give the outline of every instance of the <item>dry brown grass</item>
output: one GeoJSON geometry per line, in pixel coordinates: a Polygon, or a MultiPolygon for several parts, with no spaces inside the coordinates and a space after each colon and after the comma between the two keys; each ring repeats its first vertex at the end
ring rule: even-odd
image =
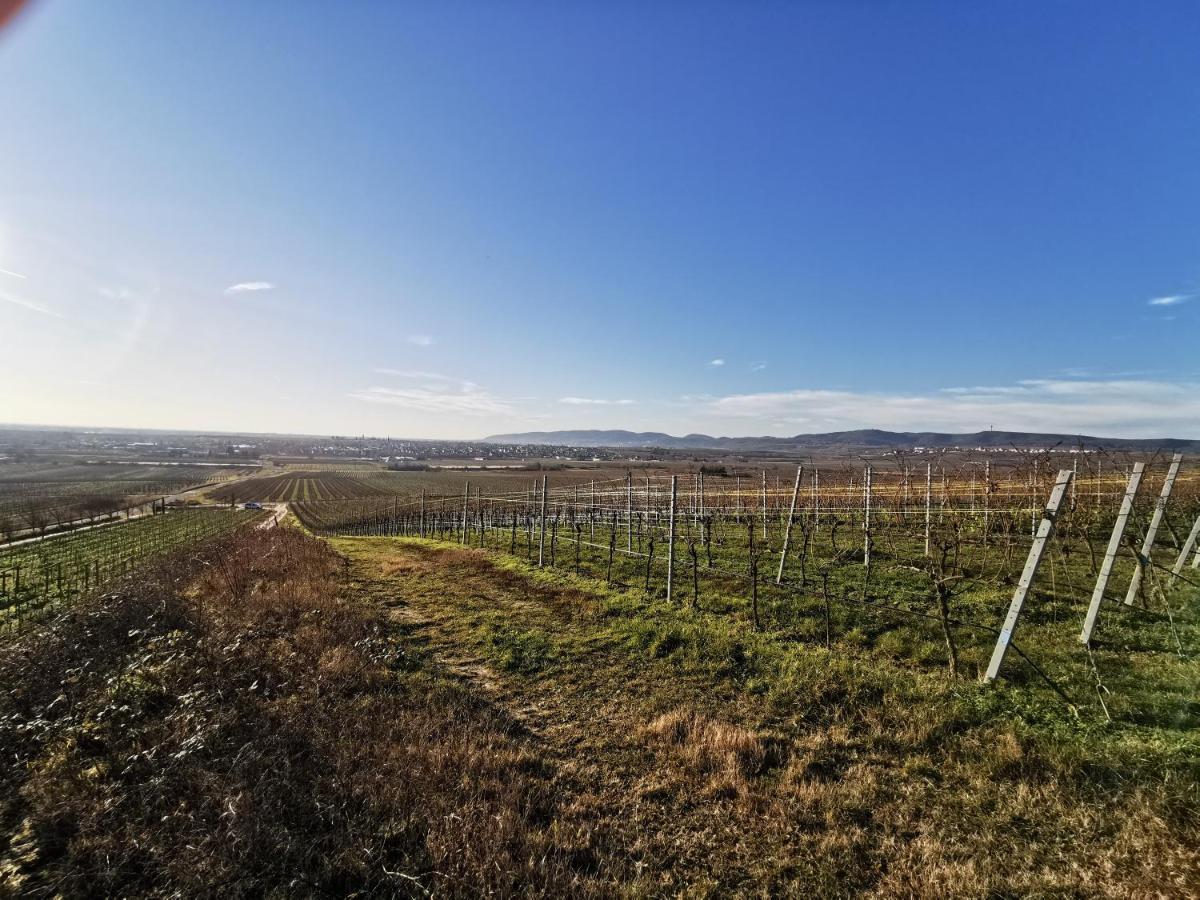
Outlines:
{"type": "Polygon", "coordinates": [[[768,749],[762,738],[742,727],[714,720],[693,710],[678,709],[659,716],[644,729],[646,735],[663,743],[672,749],[690,771],[705,781],[705,793],[743,795],[748,789],[750,780],[762,772],[768,762],[768,749]]]}
{"type": "Polygon", "coordinates": [[[8,687],[0,713],[6,843],[0,863],[6,889],[33,896],[135,895],[142,894],[316,895],[364,893],[417,897],[429,890],[444,895],[599,893],[598,885],[622,880],[612,863],[600,864],[591,829],[554,829],[556,799],[543,763],[517,738],[507,717],[417,660],[372,608],[345,598],[338,587],[343,564],[323,543],[284,528],[245,536],[190,561],[178,561],[0,650],[0,677],[8,687]]]}

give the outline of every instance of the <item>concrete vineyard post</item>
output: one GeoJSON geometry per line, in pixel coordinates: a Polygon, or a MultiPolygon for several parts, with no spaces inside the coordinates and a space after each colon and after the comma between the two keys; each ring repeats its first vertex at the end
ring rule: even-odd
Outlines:
{"type": "Polygon", "coordinates": [[[797,469],[788,518],[786,524],[776,584],[781,584],[786,560],[789,548],[792,525],[795,515],[796,506],[803,470],[803,465],[799,465],[797,469]]]}
{"type": "Polygon", "coordinates": [[[1132,606],[1140,590],[1143,577],[1144,569],[1152,563],[1151,556],[1157,532],[1162,520],[1182,459],[1182,453],[1175,453],[1169,468],[1140,550],[1138,554],[1138,564],[1135,570],[1124,601],[1125,605],[1132,606]]]}
{"type": "Polygon", "coordinates": [[[925,523],[924,534],[924,553],[927,558],[930,554],[931,524],[932,520],[931,513],[932,463],[927,463],[927,469],[925,485],[925,523]]]}
{"type": "Polygon", "coordinates": [[[1197,542],[1198,537],[1200,537],[1200,516],[1198,514],[1187,539],[1172,569],[1169,581],[1169,585],[1173,587],[1180,575],[1189,554],[1197,542]]]}
{"type": "Polygon", "coordinates": [[[1136,462],[1129,477],[1124,497],[1121,504],[1100,569],[1079,640],[1085,645],[1089,644],[1098,614],[1111,573],[1114,562],[1120,550],[1120,546],[1144,470],[1145,462],[1136,462]]]}
{"type": "Polygon", "coordinates": [[[1053,532],[1058,511],[1067,487],[1071,480],[1072,472],[1068,468],[1060,471],[1046,507],[1010,605],[984,678],[985,682],[993,682],[997,678],[1020,615],[1021,610],[1037,572],[1043,552],[1053,532]]]}

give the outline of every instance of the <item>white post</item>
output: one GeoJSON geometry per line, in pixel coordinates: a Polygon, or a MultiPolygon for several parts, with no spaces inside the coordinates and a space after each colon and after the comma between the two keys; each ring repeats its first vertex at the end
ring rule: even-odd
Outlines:
{"type": "Polygon", "coordinates": [[[1135,570],[1124,601],[1125,605],[1132,605],[1140,590],[1144,568],[1151,564],[1151,555],[1157,532],[1162,520],[1168,500],[1182,460],[1182,453],[1175,453],[1165,479],[1138,556],[1138,564],[1135,570]]]}
{"type": "Polygon", "coordinates": [[[762,535],[765,542],[767,535],[767,493],[766,474],[765,469],[762,470],[761,491],[761,502],[762,508],[761,512],[762,526],[762,535]]]}
{"type": "Polygon", "coordinates": [[[1198,515],[1194,523],[1190,533],[1182,549],[1172,570],[1169,582],[1170,586],[1174,585],[1182,571],[1187,558],[1190,552],[1197,542],[1197,538],[1200,537],[1200,515],[1198,515]]]}
{"type": "Polygon", "coordinates": [[[461,543],[466,545],[467,539],[468,513],[469,501],[469,480],[464,484],[464,498],[461,527],[461,543]]]}
{"type": "Polygon", "coordinates": [[[632,518],[632,479],[631,473],[627,475],[627,552],[632,552],[633,519],[632,518]]]}
{"type": "Polygon", "coordinates": [[[869,567],[871,543],[870,530],[870,522],[872,491],[872,470],[869,464],[865,468],[864,485],[864,520],[863,524],[864,540],[864,566],[869,567]]]}
{"type": "Polygon", "coordinates": [[[777,577],[777,584],[781,584],[790,542],[790,537],[803,470],[803,465],[799,465],[797,469],[789,514],[785,527],[785,531],[777,577]]]}
{"type": "Polygon", "coordinates": [[[677,475],[672,475],[669,513],[668,554],[668,567],[666,587],[666,598],[669,604],[672,598],[673,580],[673,567],[675,543],[675,531],[677,488],[677,475]]]}
{"type": "Polygon", "coordinates": [[[998,675],[1024,603],[1037,571],[1043,551],[1053,532],[1058,510],[1072,475],[1071,469],[1060,470],[1046,507],[1023,571],[1013,597],[984,678],[985,682],[993,682],[998,675]]]}
{"type": "Polygon", "coordinates": [[[542,478],[540,503],[538,559],[538,567],[543,567],[544,563],[544,552],[545,546],[546,524],[547,484],[547,475],[542,478]]]}
{"type": "Polygon", "coordinates": [[[1129,478],[1125,494],[1117,516],[1095,586],[1080,636],[1080,642],[1087,645],[1090,640],[1109,579],[1114,562],[1120,550],[1120,545],[1143,473],[1145,462],[1136,462],[1129,478]]]}

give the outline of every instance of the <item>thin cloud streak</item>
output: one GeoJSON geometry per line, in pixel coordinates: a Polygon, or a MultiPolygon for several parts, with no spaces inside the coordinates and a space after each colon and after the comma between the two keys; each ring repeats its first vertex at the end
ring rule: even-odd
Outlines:
{"type": "Polygon", "coordinates": [[[21,280],[27,280],[27,276],[25,275],[8,269],[0,268],[0,274],[6,275],[21,280]]]}
{"type": "Polygon", "coordinates": [[[615,399],[589,398],[569,396],[560,398],[559,403],[570,405],[596,405],[601,406],[620,405],[622,406],[635,404],[632,399],[615,399]]]}
{"type": "Polygon", "coordinates": [[[443,374],[420,370],[411,370],[380,367],[372,370],[373,374],[412,379],[453,382],[457,382],[461,379],[443,374]]]}
{"type": "Polygon", "coordinates": [[[1148,305],[1158,307],[1166,307],[1179,305],[1184,303],[1190,299],[1190,295],[1171,295],[1154,298],[1148,301],[1148,305]]]}
{"type": "Polygon", "coordinates": [[[396,389],[376,386],[350,393],[351,398],[373,404],[390,405],[423,412],[465,415],[500,415],[509,416],[518,414],[512,402],[495,396],[472,383],[466,382],[459,391],[421,388],[396,389]]]}
{"type": "Polygon", "coordinates": [[[42,315],[57,318],[65,318],[62,314],[48,307],[12,294],[5,292],[0,292],[0,300],[42,315]]]}
{"type": "Polygon", "coordinates": [[[405,340],[410,344],[417,346],[426,347],[431,346],[435,343],[434,338],[428,335],[418,334],[406,336],[405,340]]]}
{"type": "Polygon", "coordinates": [[[224,290],[224,294],[230,296],[245,293],[250,293],[274,290],[276,286],[274,283],[263,281],[253,281],[237,283],[229,286],[224,290]]]}
{"type": "Polygon", "coordinates": [[[722,358],[715,358],[709,362],[709,367],[720,367],[725,365],[725,360],[722,358]]]}
{"type": "Polygon", "coordinates": [[[749,418],[797,433],[879,428],[906,431],[976,432],[993,426],[1002,430],[1062,433],[1086,433],[1104,436],[1200,438],[1200,383],[1141,380],[1083,381],[1079,380],[1035,379],[1012,385],[948,388],[925,394],[895,394],[813,389],[730,395],[701,404],[695,411],[704,417],[740,422],[744,431],[749,418]]]}

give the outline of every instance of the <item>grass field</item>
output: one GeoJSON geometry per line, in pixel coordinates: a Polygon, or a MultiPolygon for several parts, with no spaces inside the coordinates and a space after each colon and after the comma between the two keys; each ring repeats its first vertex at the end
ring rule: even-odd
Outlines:
{"type": "Polygon", "coordinates": [[[1200,747],[1184,690],[1152,702],[1163,685],[1194,677],[1196,664],[1150,646],[1133,653],[1136,676],[1120,686],[1143,697],[1108,723],[1034,685],[988,685],[909,663],[838,633],[830,645],[753,624],[702,601],[699,609],[507,556],[430,540],[371,537],[314,538],[280,527],[215,542],[0,645],[0,738],[8,831],[0,868],[8,888],[30,894],[196,894],[219,882],[240,895],[639,896],[1187,896],[1200,881],[1200,747]],[[1141,722],[1132,707],[1159,711],[1141,722]]]}

